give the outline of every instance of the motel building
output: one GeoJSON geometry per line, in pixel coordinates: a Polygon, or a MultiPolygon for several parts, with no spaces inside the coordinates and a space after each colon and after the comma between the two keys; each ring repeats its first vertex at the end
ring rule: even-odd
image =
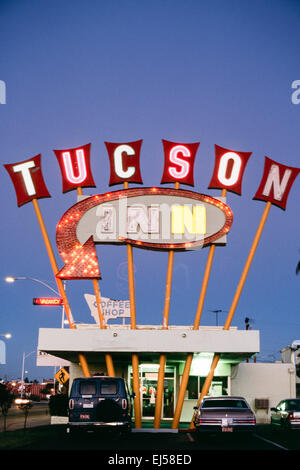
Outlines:
{"type": "Polygon", "coordinates": [[[244,396],[254,411],[258,423],[268,423],[270,418],[270,407],[276,406],[281,399],[296,397],[296,371],[295,352],[298,346],[290,346],[282,350],[282,361],[271,363],[255,362],[255,356],[260,350],[259,330],[240,330],[233,326],[227,332],[216,326],[203,326],[194,331],[191,326],[170,326],[168,330],[162,330],[160,326],[137,326],[136,330],[130,329],[130,325],[107,325],[106,329],[101,330],[97,324],[78,324],[75,330],[43,328],[39,330],[38,349],[48,355],[38,355],[37,365],[59,365],[69,366],[70,379],[69,388],[74,378],[84,376],[78,361],[78,352],[84,353],[90,368],[91,375],[102,373],[106,376],[105,353],[111,354],[117,376],[125,378],[132,393],[132,368],[131,357],[133,353],[138,354],[140,389],[141,413],[143,421],[153,422],[155,406],[160,353],[165,353],[167,358],[165,370],[163,402],[161,417],[162,421],[172,421],[187,354],[192,353],[193,357],[188,384],[179,423],[190,422],[201,388],[208,373],[213,355],[217,351],[221,353],[221,358],[215,372],[209,394],[217,396],[223,395],[244,396]]]}

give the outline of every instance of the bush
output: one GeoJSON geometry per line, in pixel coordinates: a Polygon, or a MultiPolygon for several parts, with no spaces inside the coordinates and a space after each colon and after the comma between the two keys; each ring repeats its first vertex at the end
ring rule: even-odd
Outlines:
{"type": "Polygon", "coordinates": [[[53,416],[68,416],[68,395],[64,394],[55,394],[57,395],[52,395],[49,400],[49,407],[50,415],[53,416]]]}

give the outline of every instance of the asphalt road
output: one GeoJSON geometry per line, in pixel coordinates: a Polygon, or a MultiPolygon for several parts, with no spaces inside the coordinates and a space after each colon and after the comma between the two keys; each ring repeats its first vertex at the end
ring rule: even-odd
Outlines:
{"type": "MultiPolygon", "coordinates": [[[[134,431],[127,437],[121,437],[117,434],[93,433],[85,433],[72,437],[66,434],[64,425],[50,426],[50,417],[48,407],[48,402],[40,402],[34,404],[28,415],[27,428],[36,428],[37,437],[27,445],[23,443],[20,449],[41,450],[99,450],[107,452],[113,451],[118,452],[147,451],[155,456],[154,452],[171,451],[193,453],[201,451],[229,451],[238,450],[275,451],[300,450],[300,431],[283,432],[272,429],[270,425],[258,425],[255,434],[251,436],[242,434],[222,434],[205,436],[201,434],[198,438],[196,433],[187,430],[178,433],[164,432],[144,432],[140,430],[134,431]]],[[[9,411],[7,419],[7,431],[19,430],[24,427],[24,414],[14,404],[9,411]]],[[[3,417],[0,417],[0,430],[3,431],[3,417]]],[[[153,465],[161,466],[152,462],[153,465]]]]}
{"type": "MultiPolygon", "coordinates": [[[[43,402],[35,402],[32,408],[30,409],[27,420],[26,427],[30,428],[38,426],[49,425],[50,423],[50,417],[48,405],[48,402],[41,401],[43,402]]],[[[24,413],[13,404],[8,413],[7,418],[7,422],[6,427],[8,431],[20,429],[24,428],[24,413]]],[[[0,419],[0,430],[3,431],[3,418],[1,414],[0,419]]]]}

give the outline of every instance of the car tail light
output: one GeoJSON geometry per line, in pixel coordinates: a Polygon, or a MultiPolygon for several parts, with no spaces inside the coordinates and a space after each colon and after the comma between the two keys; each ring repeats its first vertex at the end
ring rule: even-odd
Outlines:
{"type": "Polygon", "coordinates": [[[127,407],[127,400],[126,399],[122,399],[122,409],[126,409],[127,407]]]}
{"type": "Polygon", "coordinates": [[[71,399],[69,401],[69,409],[74,409],[74,401],[75,400],[71,399]]]}

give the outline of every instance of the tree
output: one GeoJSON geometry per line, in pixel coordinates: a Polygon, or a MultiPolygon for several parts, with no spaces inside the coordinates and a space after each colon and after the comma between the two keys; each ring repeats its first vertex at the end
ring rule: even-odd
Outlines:
{"type": "Polygon", "coordinates": [[[14,396],[10,392],[6,387],[4,384],[0,384],[0,406],[3,418],[4,419],[3,423],[3,427],[4,433],[6,430],[6,423],[8,411],[12,404],[14,396]]]}
{"type": "Polygon", "coordinates": [[[26,430],[27,419],[28,417],[29,412],[33,405],[30,400],[28,400],[24,399],[18,406],[18,407],[22,412],[23,410],[24,416],[24,430],[26,430]]]}

